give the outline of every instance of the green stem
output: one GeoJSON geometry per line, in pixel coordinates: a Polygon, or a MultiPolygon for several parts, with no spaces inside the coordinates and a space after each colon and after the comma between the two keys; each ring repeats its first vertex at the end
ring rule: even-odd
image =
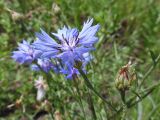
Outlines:
{"type": "Polygon", "coordinates": [[[148,116],[147,115],[148,120],[151,120],[151,118],[156,112],[156,110],[157,112],[160,107],[160,104],[157,104],[159,105],[155,105],[157,106],[152,110],[148,116]]]}
{"type": "MultiPolygon", "coordinates": [[[[132,97],[128,102],[125,103],[129,106],[126,107],[131,108],[132,107],[141,101],[143,101],[141,100],[148,96],[148,94],[149,94],[154,91],[157,86],[159,86],[160,83],[159,83],[155,85],[154,85],[149,88],[148,88],[144,91],[151,90],[145,94],[145,95],[140,98],[138,98],[140,99],[134,102],[135,103],[130,104],[136,97],[137,96],[132,97]],[[129,104],[131,105],[128,105],[129,104]]],[[[139,89],[140,89],[143,84],[145,80],[151,73],[154,69],[157,63],[159,62],[160,58],[160,54],[159,54],[155,61],[155,64],[151,66],[144,76],[141,83],[140,82],[139,89]]],[[[118,112],[114,114],[114,115],[109,118],[111,118],[115,117],[115,115],[120,113],[123,109],[123,105],[118,111],[118,112]]]]}
{"type": "Polygon", "coordinates": [[[154,88],[151,89],[151,90],[144,95],[139,99],[133,103],[129,105],[128,104],[128,108],[131,108],[132,107],[143,100],[145,98],[156,89],[154,88]]]}
{"type": "Polygon", "coordinates": [[[123,112],[121,118],[121,120],[125,120],[126,113],[127,109],[126,104],[123,103],[123,111],[122,109],[123,112]]]}
{"type": "Polygon", "coordinates": [[[122,102],[123,106],[122,105],[123,112],[121,118],[121,120],[125,120],[125,119],[127,108],[125,97],[125,91],[120,91],[121,98],[123,103],[122,102]]]}
{"type": "Polygon", "coordinates": [[[160,85],[160,82],[156,84],[153,85],[145,89],[144,90],[139,92],[139,93],[136,93],[136,96],[131,97],[128,101],[127,104],[129,104],[132,103],[134,100],[138,96],[139,99],[141,99],[141,97],[140,94],[146,93],[145,92],[152,90],[154,88],[158,87],[160,85]],[[137,95],[138,94],[138,95],[137,95]]]}
{"type": "Polygon", "coordinates": [[[141,83],[140,83],[139,87],[140,89],[146,79],[151,73],[152,72],[159,61],[160,59],[160,54],[159,54],[155,61],[155,64],[151,66],[144,76],[141,83]]]}
{"type": "Polygon", "coordinates": [[[106,99],[102,97],[94,88],[87,77],[83,71],[84,70],[78,69],[84,80],[88,88],[89,88],[99,97],[106,103],[107,103],[110,108],[117,112],[117,111],[109,102],[105,100],[106,99]]]}
{"type": "Polygon", "coordinates": [[[107,107],[104,102],[103,102],[105,114],[106,115],[106,119],[108,120],[108,112],[107,107]]]}
{"type": "Polygon", "coordinates": [[[89,100],[88,102],[93,116],[94,120],[97,120],[97,118],[94,106],[93,101],[90,90],[87,88],[89,100]]]}
{"type": "MultiPolygon", "coordinates": [[[[147,93],[140,97],[141,98],[137,100],[133,103],[129,102],[134,100],[132,99],[137,97],[136,96],[132,97],[130,100],[129,99],[127,103],[126,101],[127,108],[130,108],[142,101],[144,99],[157,88],[160,84],[160,81],[159,83],[149,88],[146,90],[150,89],[149,90],[147,93]],[[130,105],[130,103],[131,103],[131,104],[130,105]]],[[[123,106],[116,112],[118,113],[116,113],[109,118],[109,119],[113,119],[116,115],[122,112],[123,108],[123,106]]]]}
{"type": "Polygon", "coordinates": [[[125,90],[121,90],[123,91],[120,91],[121,98],[123,103],[126,104],[125,95],[125,90]]]}
{"type": "MultiPolygon", "coordinates": [[[[95,111],[93,102],[91,94],[89,89],[87,87],[88,96],[89,102],[88,100],[89,107],[92,113],[94,120],[98,119],[97,118],[96,113],[95,111]]],[[[73,76],[74,80],[73,80],[75,84],[76,89],[79,96],[80,104],[81,104],[84,115],[85,116],[86,116],[84,110],[84,109],[80,95],[80,91],[78,85],[78,80],[79,80],[77,76],[73,76]]]]}
{"type": "Polygon", "coordinates": [[[78,98],[79,104],[82,109],[83,115],[84,115],[84,119],[86,120],[86,116],[85,112],[82,101],[79,88],[78,85],[77,78],[76,80],[77,76],[76,78],[72,77],[74,78],[73,82],[74,81],[77,93],[79,94],[77,95],[76,94],[72,88],[72,90],[75,95],[78,96],[78,98]]]}

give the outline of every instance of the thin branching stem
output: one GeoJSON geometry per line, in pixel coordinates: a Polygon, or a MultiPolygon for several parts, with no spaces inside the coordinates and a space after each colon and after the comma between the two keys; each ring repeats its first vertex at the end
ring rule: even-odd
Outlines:
{"type": "MultiPolygon", "coordinates": [[[[127,107],[128,108],[130,108],[134,106],[140,102],[144,99],[156,89],[160,84],[160,82],[157,84],[152,86],[145,90],[148,90],[148,92],[142,96],[137,100],[135,102],[131,103],[131,100],[132,102],[135,97],[136,99],[136,96],[133,96],[131,99],[130,97],[130,101],[129,99],[127,103],[126,101],[127,107]]],[[[117,114],[121,113],[123,109],[123,106],[121,107],[120,108],[117,112],[118,113],[116,113],[110,117],[110,119],[114,118],[117,114]]],[[[144,91],[143,90],[143,92],[144,92],[144,91]]],[[[141,91],[141,93],[142,93],[142,92],[141,91]]]]}
{"type": "MultiPolygon", "coordinates": [[[[92,113],[94,120],[98,119],[97,118],[94,106],[92,97],[89,89],[87,88],[88,97],[89,101],[88,100],[89,107],[92,113]]],[[[76,78],[74,80],[76,88],[80,98],[80,101],[83,107],[82,101],[80,95],[80,91],[78,85],[78,80],[79,80],[77,76],[73,78],[76,78]]],[[[84,107],[83,110],[84,112],[84,107]]],[[[85,115],[85,112],[84,113],[85,115]]]]}
{"type": "MultiPolygon", "coordinates": [[[[130,108],[135,105],[141,101],[151,93],[154,91],[157,86],[159,86],[159,82],[158,84],[154,85],[147,89],[148,90],[149,88],[149,92],[148,92],[143,96],[133,103],[131,102],[137,97],[135,96],[133,97],[126,103],[128,108],[130,108]]],[[[160,59],[160,54],[159,54],[155,61],[155,64],[151,66],[142,79],[142,82],[140,83],[139,87],[140,89],[143,84],[145,80],[151,73],[152,72],[159,61],[160,59]]],[[[109,118],[115,117],[115,115],[120,113],[123,109],[123,106],[121,107],[120,108],[117,113],[116,113],[111,117],[109,118]]]]}
{"type": "Polygon", "coordinates": [[[82,71],[84,70],[79,69],[79,71],[83,78],[87,86],[88,87],[99,97],[106,103],[107,103],[110,108],[117,112],[117,111],[114,106],[110,105],[112,104],[110,103],[106,100],[104,100],[106,99],[102,97],[94,88],[90,82],[88,78],[84,72],[82,71]]]}
{"type": "Polygon", "coordinates": [[[123,113],[121,119],[122,120],[124,120],[126,115],[126,111],[127,107],[125,97],[125,90],[121,90],[123,91],[120,91],[121,99],[122,99],[122,103],[123,107],[122,105],[123,113]]]}
{"type": "Polygon", "coordinates": [[[97,118],[94,105],[93,100],[91,94],[90,89],[87,88],[88,96],[89,102],[88,100],[89,106],[90,107],[94,120],[97,120],[97,118]]]}
{"type": "Polygon", "coordinates": [[[139,86],[140,89],[141,87],[145,81],[146,79],[151,73],[152,72],[159,61],[160,59],[160,53],[157,58],[155,60],[155,64],[152,65],[146,73],[142,79],[142,81],[139,86]]]}

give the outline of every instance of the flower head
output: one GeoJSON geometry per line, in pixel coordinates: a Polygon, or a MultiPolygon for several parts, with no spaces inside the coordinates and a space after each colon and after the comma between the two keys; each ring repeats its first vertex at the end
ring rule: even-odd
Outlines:
{"type": "Polygon", "coordinates": [[[52,62],[50,61],[52,60],[47,59],[43,58],[45,59],[38,59],[38,62],[37,62],[39,66],[40,66],[43,71],[48,72],[52,69],[54,68],[54,66],[52,62]]]}
{"type": "Polygon", "coordinates": [[[60,72],[63,74],[67,75],[66,78],[67,79],[74,79],[74,77],[77,77],[75,76],[79,74],[78,69],[77,69],[73,67],[70,67],[66,69],[62,69],[60,72]]]}
{"type": "Polygon", "coordinates": [[[130,61],[128,64],[124,66],[120,69],[116,78],[115,84],[118,90],[123,91],[127,90],[131,87],[133,83],[136,79],[136,75],[134,67],[131,63],[130,61]]]}
{"type": "Polygon", "coordinates": [[[35,50],[33,46],[28,43],[27,41],[23,40],[23,42],[18,44],[19,46],[17,51],[13,51],[13,53],[12,57],[15,61],[21,63],[19,64],[28,63],[29,64],[33,62],[31,61],[33,61],[38,57],[40,56],[41,52],[40,50],[35,50]]]}
{"type": "Polygon", "coordinates": [[[96,37],[96,33],[98,30],[100,26],[98,25],[92,26],[93,20],[92,18],[91,20],[89,20],[85,23],[84,24],[82,30],[79,32],[77,28],[70,28],[64,27],[61,29],[59,29],[57,33],[52,33],[57,39],[58,40],[57,42],[53,39],[45,32],[42,30],[41,29],[41,33],[37,33],[36,36],[39,38],[37,39],[39,40],[35,41],[34,46],[38,49],[42,50],[43,52],[42,56],[50,58],[50,57],[54,58],[55,57],[61,60],[67,67],[69,66],[73,67],[75,63],[75,61],[83,61],[84,59],[84,58],[83,54],[95,49],[94,48],[93,45],[98,41],[98,37],[96,37]]]}
{"type": "Polygon", "coordinates": [[[39,69],[38,65],[34,64],[33,63],[30,67],[32,71],[40,71],[40,67],[39,69]]]}
{"type": "Polygon", "coordinates": [[[88,62],[92,59],[92,57],[89,52],[95,49],[94,45],[98,40],[98,36],[97,38],[96,34],[100,26],[99,24],[95,25],[91,25],[93,24],[93,19],[90,19],[86,22],[85,22],[83,26],[81,31],[80,31],[76,28],[72,28],[64,26],[61,30],[60,28],[57,33],[52,33],[55,38],[56,39],[54,39],[41,29],[41,33],[36,33],[37,40],[34,43],[30,44],[24,40],[23,42],[19,44],[18,50],[13,52],[12,58],[16,60],[18,62],[22,64],[27,63],[31,64],[33,62],[31,66],[32,70],[36,70],[37,71],[42,70],[46,72],[46,73],[50,71],[52,68],[57,73],[61,73],[66,74],[67,78],[71,79],[75,76],[79,74],[78,69],[81,69],[85,71],[85,67],[88,62]],[[54,65],[52,60],[54,60],[54,65]]]}
{"type": "Polygon", "coordinates": [[[31,67],[31,70],[35,71],[39,71],[42,70],[47,73],[51,70],[54,70],[54,72],[59,73],[61,68],[59,65],[55,64],[52,63],[50,59],[46,58],[38,58],[37,60],[37,64],[33,64],[29,67],[31,67]]]}

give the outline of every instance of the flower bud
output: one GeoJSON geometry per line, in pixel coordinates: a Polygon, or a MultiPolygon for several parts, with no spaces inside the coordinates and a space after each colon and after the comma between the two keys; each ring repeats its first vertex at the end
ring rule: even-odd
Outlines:
{"type": "Polygon", "coordinates": [[[38,80],[35,81],[35,86],[37,89],[37,100],[40,101],[44,98],[46,91],[47,86],[45,82],[44,81],[42,76],[39,76],[38,80]]]}
{"type": "Polygon", "coordinates": [[[115,81],[116,88],[121,91],[129,90],[129,89],[132,85],[133,83],[136,79],[136,75],[135,70],[133,66],[134,65],[131,65],[130,61],[128,64],[122,67],[119,71],[115,81]]]}

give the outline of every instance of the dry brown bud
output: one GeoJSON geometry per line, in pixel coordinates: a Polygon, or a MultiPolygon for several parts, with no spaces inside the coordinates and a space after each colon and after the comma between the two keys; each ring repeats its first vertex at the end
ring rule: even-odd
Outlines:
{"type": "Polygon", "coordinates": [[[136,75],[135,70],[133,66],[134,65],[131,65],[130,61],[128,64],[124,66],[120,69],[116,78],[115,83],[117,89],[123,91],[128,90],[132,85],[132,84],[136,79],[136,75]]]}

